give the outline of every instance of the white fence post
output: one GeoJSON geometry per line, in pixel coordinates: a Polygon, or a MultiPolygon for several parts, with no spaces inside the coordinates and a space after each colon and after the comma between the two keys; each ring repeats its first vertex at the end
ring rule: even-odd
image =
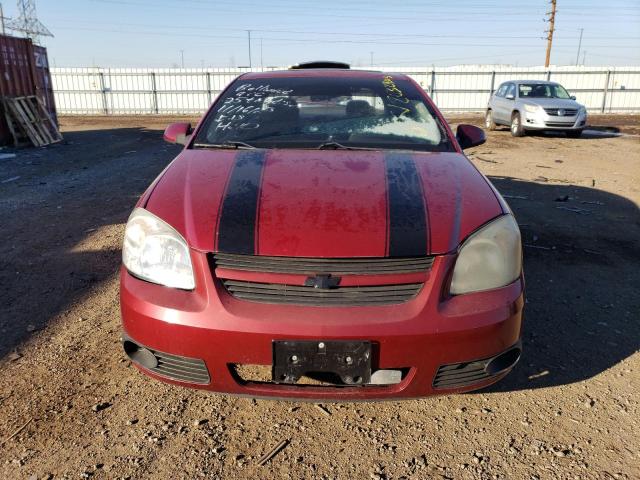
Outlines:
{"type": "Polygon", "coordinates": [[[606,77],[605,84],[603,90],[603,95],[602,102],[601,113],[605,113],[607,99],[607,95],[609,86],[611,72],[610,70],[606,72],[606,77]]]}

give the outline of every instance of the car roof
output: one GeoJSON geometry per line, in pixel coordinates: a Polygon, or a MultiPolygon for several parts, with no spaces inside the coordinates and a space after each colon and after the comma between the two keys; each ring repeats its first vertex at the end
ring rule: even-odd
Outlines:
{"type": "Polygon", "coordinates": [[[310,77],[352,78],[383,78],[386,76],[405,79],[409,76],[403,73],[368,70],[343,69],[337,68],[306,68],[302,69],[279,70],[263,72],[249,72],[241,76],[242,79],[262,79],[277,78],[310,77]]]}
{"type": "Polygon", "coordinates": [[[557,82],[555,82],[544,80],[509,80],[511,81],[502,82],[505,83],[526,84],[542,84],[557,85],[557,82]]]}

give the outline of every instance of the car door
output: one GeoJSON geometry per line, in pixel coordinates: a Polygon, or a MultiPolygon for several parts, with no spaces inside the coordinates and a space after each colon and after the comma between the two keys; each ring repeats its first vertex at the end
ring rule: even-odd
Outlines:
{"type": "Polygon", "coordinates": [[[502,113],[502,119],[505,123],[510,124],[511,122],[511,115],[515,107],[516,97],[516,83],[509,83],[507,87],[506,92],[504,97],[504,101],[502,113]]]}
{"type": "Polygon", "coordinates": [[[491,104],[493,113],[493,117],[494,121],[500,123],[504,122],[504,111],[506,107],[505,100],[504,96],[505,96],[509,83],[502,83],[494,95],[491,104]]]}

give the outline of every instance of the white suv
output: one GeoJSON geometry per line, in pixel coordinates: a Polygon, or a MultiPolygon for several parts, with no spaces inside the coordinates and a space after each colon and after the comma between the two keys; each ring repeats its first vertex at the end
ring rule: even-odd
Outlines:
{"type": "Polygon", "coordinates": [[[491,97],[489,101],[485,120],[488,130],[494,130],[498,124],[510,126],[511,134],[516,137],[524,136],[527,130],[546,130],[565,131],[568,137],[576,138],[580,136],[587,121],[586,107],[575,101],[575,96],[570,96],[566,89],[557,83],[544,81],[509,81],[501,84],[491,97]]]}

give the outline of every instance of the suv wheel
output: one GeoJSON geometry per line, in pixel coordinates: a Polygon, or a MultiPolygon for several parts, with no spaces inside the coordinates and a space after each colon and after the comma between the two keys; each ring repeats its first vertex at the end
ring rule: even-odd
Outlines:
{"type": "Polygon", "coordinates": [[[485,117],[485,126],[488,130],[492,131],[496,130],[497,126],[493,119],[492,111],[491,110],[487,110],[485,117]]]}
{"type": "Polygon", "coordinates": [[[515,112],[512,114],[510,130],[513,137],[521,137],[525,135],[525,131],[521,120],[521,116],[519,112],[515,112]]]}

